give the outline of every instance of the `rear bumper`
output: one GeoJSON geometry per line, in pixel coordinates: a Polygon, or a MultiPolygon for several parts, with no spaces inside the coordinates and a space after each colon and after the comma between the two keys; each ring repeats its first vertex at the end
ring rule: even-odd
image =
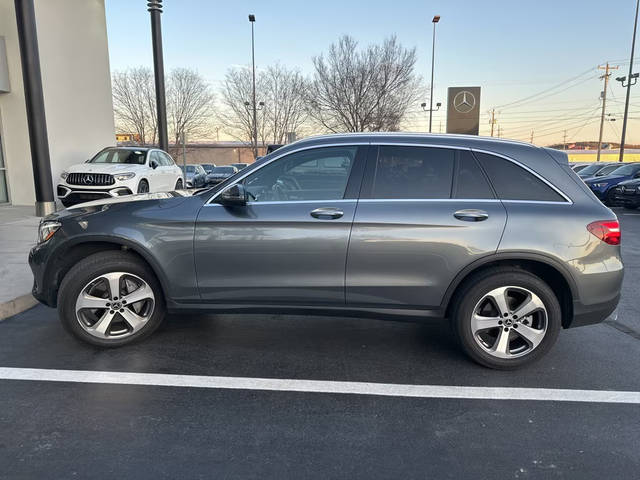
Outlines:
{"type": "Polygon", "coordinates": [[[584,305],[578,301],[574,301],[573,305],[574,313],[572,322],[569,324],[568,328],[572,328],[595,324],[614,317],[617,317],[617,308],[620,298],[620,293],[612,300],[607,302],[591,305],[584,305]]]}

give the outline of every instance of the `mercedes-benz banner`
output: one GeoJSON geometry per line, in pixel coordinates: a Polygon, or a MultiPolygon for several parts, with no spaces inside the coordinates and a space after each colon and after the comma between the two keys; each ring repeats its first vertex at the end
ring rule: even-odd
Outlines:
{"type": "Polygon", "coordinates": [[[446,132],[450,133],[478,135],[479,129],[480,95],[481,87],[448,87],[447,118],[446,132]]]}

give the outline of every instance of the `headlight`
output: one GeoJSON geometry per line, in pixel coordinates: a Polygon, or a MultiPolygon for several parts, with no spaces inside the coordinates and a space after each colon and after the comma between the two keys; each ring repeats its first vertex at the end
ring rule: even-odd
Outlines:
{"type": "Polygon", "coordinates": [[[639,194],[640,192],[640,186],[638,186],[636,190],[639,194]]]}
{"type": "Polygon", "coordinates": [[[116,180],[120,181],[127,180],[132,178],[136,175],[135,172],[126,172],[128,173],[115,174],[114,177],[116,180]]]}
{"type": "Polygon", "coordinates": [[[39,224],[38,239],[38,243],[43,243],[48,241],[55,233],[60,227],[62,223],[55,221],[44,221],[39,224]]]}
{"type": "Polygon", "coordinates": [[[594,188],[603,188],[607,186],[607,183],[594,183],[590,185],[594,188]]]}
{"type": "Polygon", "coordinates": [[[69,173],[65,171],[63,171],[60,175],[60,176],[64,181],[68,177],[69,173]]]}

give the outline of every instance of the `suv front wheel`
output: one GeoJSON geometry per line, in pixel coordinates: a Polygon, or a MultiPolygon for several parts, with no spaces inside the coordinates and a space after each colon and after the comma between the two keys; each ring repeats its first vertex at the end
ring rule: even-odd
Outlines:
{"type": "Polygon", "coordinates": [[[84,259],[71,268],[62,281],[58,295],[58,311],[60,319],[66,329],[76,337],[85,342],[102,347],[114,347],[128,344],[148,336],[159,326],[165,314],[165,307],[161,288],[155,275],[147,265],[134,255],[120,251],[108,251],[94,254],[84,259]]]}
{"type": "Polygon", "coordinates": [[[557,298],[549,286],[538,277],[526,271],[515,268],[490,269],[469,279],[464,285],[454,301],[453,322],[458,339],[465,353],[478,363],[491,368],[502,369],[513,369],[535,361],[544,355],[556,341],[561,325],[561,309],[557,298]]]}

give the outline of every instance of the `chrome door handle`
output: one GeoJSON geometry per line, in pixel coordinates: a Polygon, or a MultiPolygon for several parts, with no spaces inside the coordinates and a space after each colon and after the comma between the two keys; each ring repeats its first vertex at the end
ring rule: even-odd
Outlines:
{"type": "Polygon", "coordinates": [[[322,207],[312,210],[310,213],[311,216],[315,218],[328,220],[329,219],[337,219],[343,217],[343,211],[337,208],[331,207],[322,207]]]}
{"type": "Polygon", "coordinates": [[[481,210],[471,209],[461,210],[457,211],[453,214],[455,218],[464,221],[475,222],[482,221],[486,220],[489,216],[487,212],[481,210]]]}

